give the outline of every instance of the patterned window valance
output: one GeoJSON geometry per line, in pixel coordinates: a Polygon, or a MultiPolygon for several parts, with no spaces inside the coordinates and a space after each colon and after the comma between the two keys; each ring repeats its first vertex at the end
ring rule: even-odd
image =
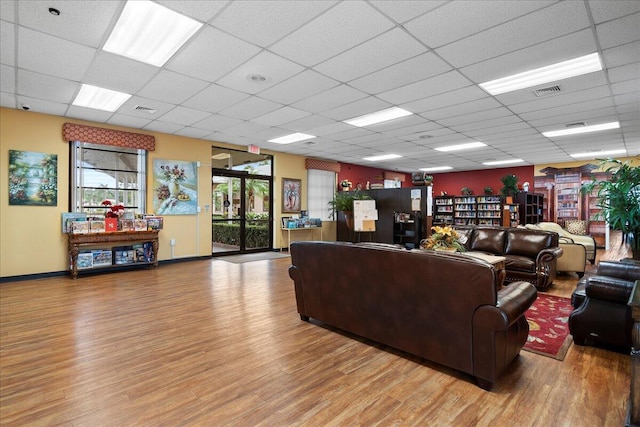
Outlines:
{"type": "Polygon", "coordinates": [[[155,150],[155,137],[150,135],[141,134],[116,130],[88,126],[69,123],[64,123],[62,132],[64,141],[78,141],[91,143],[139,149],[151,151],[155,150]]]}
{"type": "Polygon", "coordinates": [[[339,173],[341,169],[340,163],[332,161],[313,159],[307,158],[305,161],[306,169],[312,169],[328,171],[339,173]]]}

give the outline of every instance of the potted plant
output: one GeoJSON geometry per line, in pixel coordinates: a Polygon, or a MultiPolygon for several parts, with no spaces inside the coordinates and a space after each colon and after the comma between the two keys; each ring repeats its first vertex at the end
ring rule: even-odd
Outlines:
{"type": "Polygon", "coordinates": [[[493,194],[493,190],[492,187],[488,186],[487,186],[485,187],[484,188],[484,194],[487,195],[491,195],[493,194]]]}
{"type": "Polygon", "coordinates": [[[614,229],[620,230],[628,237],[634,259],[640,259],[640,166],[634,166],[616,159],[601,160],[601,168],[608,166],[605,171],[611,173],[610,179],[599,180],[593,176],[592,181],[583,185],[581,191],[586,194],[596,193],[598,199],[596,206],[602,209],[593,219],[604,219],[614,229]]]}
{"type": "Polygon", "coordinates": [[[335,193],[333,200],[329,201],[331,216],[333,219],[336,212],[343,212],[346,218],[347,227],[351,229],[353,225],[353,204],[354,200],[362,200],[371,199],[370,195],[360,192],[358,189],[352,192],[340,191],[335,193]]]}
{"type": "Polygon", "coordinates": [[[460,241],[460,237],[456,231],[456,230],[449,226],[434,226],[430,228],[434,233],[427,239],[422,240],[420,243],[420,248],[429,250],[451,252],[463,252],[466,250],[460,241]]]}
{"type": "Polygon", "coordinates": [[[505,198],[505,203],[509,204],[513,203],[513,197],[517,194],[518,190],[517,185],[518,179],[516,175],[510,174],[511,175],[506,175],[501,178],[501,182],[503,183],[503,187],[500,191],[501,195],[505,198]]]}
{"type": "Polygon", "coordinates": [[[473,194],[473,190],[471,188],[464,186],[466,187],[462,187],[461,190],[462,195],[468,196],[473,194]]]}

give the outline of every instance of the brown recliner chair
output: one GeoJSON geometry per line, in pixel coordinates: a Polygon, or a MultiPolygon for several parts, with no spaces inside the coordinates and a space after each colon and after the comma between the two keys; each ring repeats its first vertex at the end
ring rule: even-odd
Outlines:
{"type": "Polygon", "coordinates": [[[575,343],[579,345],[585,345],[589,341],[606,344],[625,349],[629,349],[632,345],[631,334],[633,322],[630,309],[627,304],[635,281],[640,279],[640,261],[627,259],[620,261],[599,261],[596,274],[582,278],[572,296],[572,304],[574,309],[569,318],[569,328],[575,343]]]}

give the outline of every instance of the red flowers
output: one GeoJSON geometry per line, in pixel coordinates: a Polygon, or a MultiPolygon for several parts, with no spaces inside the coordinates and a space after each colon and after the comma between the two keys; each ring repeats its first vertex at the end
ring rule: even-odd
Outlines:
{"type": "Polygon", "coordinates": [[[120,218],[124,213],[124,206],[121,204],[115,205],[114,206],[110,200],[105,200],[100,204],[103,206],[108,207],[111,209],[105,213],[105,217],[110,218],[120,218]]]}

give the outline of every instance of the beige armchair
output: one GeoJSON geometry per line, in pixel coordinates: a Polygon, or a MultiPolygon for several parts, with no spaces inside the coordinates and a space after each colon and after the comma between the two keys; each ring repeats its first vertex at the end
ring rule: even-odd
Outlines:
{"type": "MultiPolygon", "coordinates": [[[[535,225],[540,229],[557,232],[560,237],[560,243],[570,243],[579,244],[585,247],[586,253],[586,258],[591,264],[595,264],[596,250],[596,243],[592,236],[572,234],[558,224],[551,222],[541,222],[535,225]]],[[[531,224],[527,224],[528,228],[531,224]]]]}

